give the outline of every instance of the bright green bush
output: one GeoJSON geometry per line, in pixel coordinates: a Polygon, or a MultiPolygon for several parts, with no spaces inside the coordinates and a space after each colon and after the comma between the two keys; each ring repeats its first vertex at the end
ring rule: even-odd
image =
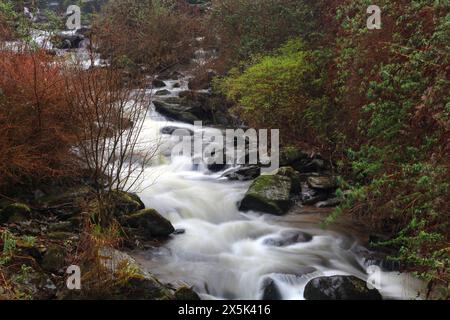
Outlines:
{"type": "Polygon", "coordinates": [[[322,113],[326,106],[326,101],[321,90],[322,82],[318,68],[313,59],[314,53],[307,50],[300,40],[291,40],[272,54],[257,58],[241,71],[239,68],[232,69],[227,77],[216,81],[216,88],[223,92],[227,98],[237,103],[234,110],[241,118],[254,127],[261,128],[282,128],[281,134],[284,138],[308,134],[312,135],[316,115],[322,113]]]}

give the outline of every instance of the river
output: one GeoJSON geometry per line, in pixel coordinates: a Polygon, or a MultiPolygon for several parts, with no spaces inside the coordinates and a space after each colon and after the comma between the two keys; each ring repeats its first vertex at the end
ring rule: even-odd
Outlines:
{"type": "MultiPolygon", "coordinates": [[[[385,299],[409,299],[418,298],[418,291],[423,289],[422,283],[405,274],[377,270],[371,276],[362,253],[367,251],[351,231],[323,230],[315,219],[311,222],[299,213],[292,212],[282,219],[256,212],[243,213],[238,211],[238,206],[249,186],[250,182],[233,182],[221,177],[223,172],[211,173],[205,165],[194,165],[190,157],[181,156],[173,157],[168,156],[175,139],[169,135],[160,134],[161,127],[172,126],[193,129],[191,125],[169,121],[153,110],[147,115],[140,139],[141,146],[152,148],[156,141],[160,144],[159,153],[145,170],[137,191],[147,207],[155,209],[172,222],[175,228],[184,231],[160,246],[134,252],[133,256],[146,268],[161,280],[175,285],[186,284],[193,287],[203,299],[261,299],[263,295],[263,285],[269,277],[277,286],[283,299],[302,300],[305,284],[315,276],[352,275],[364,280],[375,279],[375,285],[385,299]],[[313,236],[312,241],[292,243],[284,246],[272,246],[270,241],[294,232],[306,232],[313,236]]],[[[170,91],[172,96],[177,96],[179,92],[187,89],[187,79],[181,81],[181,88],[172,88],[177,81],[166,81],[166,89],[170,91]]]]}

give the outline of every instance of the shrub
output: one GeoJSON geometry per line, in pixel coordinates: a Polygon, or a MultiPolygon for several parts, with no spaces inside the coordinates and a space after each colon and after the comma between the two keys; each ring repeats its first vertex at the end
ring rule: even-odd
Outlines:
{"type": "Polygon", "coordinates": [[[52,179],[72,174],[77,167],[74,163],[75,159],[70,152],[71,145],[74,140],[75,131],[71,122],[67,115],[64,91],[64,83],[58,64],[49,56],[41,51],[27,51],[19,52],[1,51],[0,56],[0,86],[1,90],[0,101],[0,186],[3,187],[11,183],[18,185],[52,179]]]}
{"type": "Polygon", "coordinates": [[[322,81],[319,70],[313,59],[314,53],[306,49],[300,40],[291,40],[272,54],[258,58],[241,72],[238,68],[232,69],[227,77],[216,81],[216,88],[223,92],[228,98],[236,102],[235,112],[251,126],[261,128],[281,128],[281,134],[284,139],[297,136],[314,138],[317,133],[314,129],[318,123],[316,118],[320,118],[320,114],[324,112],[326,105],[326,100],[321,89],[322,81]]]}
{"type": "Polygon", "coordinates": [[[180,1],[170,0],[122,0],[110,2],[104,7],[95,23],[95,41],[98,45],[100,51],[104,56],[109,57],[116,66],[137,70],[139,66],[145,66],[148,71],[158,71],[171,66],[176,63],[183,62],[192,57],[194,50],[192,44],[195,39],[199,25],[195,13],[191,11],[185,6],[180,5],[180,1]]]}

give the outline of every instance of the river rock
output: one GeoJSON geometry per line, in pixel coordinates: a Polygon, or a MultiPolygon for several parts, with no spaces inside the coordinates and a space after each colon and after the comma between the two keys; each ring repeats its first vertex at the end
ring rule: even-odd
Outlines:
{"type": "Polygon", "coordinates": [[[288,167],[282,167],[278,169],[277,175],[285,176],[291,179],[292,186],[292,190],[291,191],[296,194],[301,192],[301,178],[300,173],[295,170],[291,167],[287,166],[288,167]]]}
{"type": "Polygon", "coordinates": [[[163,96],[170,95],[171,92],[169,90],[163,89],[164,90],[159,90],[155,92],[155,95],[158,96],[163,96]]]}
{"type": "Polygon", "coordinates": [[[145,208],[145,206],[141,199],[135,194],[119,190],[114,190],[110,192],[109,198],[110,200],[110,205],[113,206],[115,214],[118,216],[129,214],[143,209],[145,208]]]}
{"type": "Polygon", "coordinates": [[[166,84],[161,80],[157,78],[152,81],[152,86],[155,88],[162,88],[166,86],[166,84]]]}
{"type": "Polygon", "coordinates": [[[74,49],[79,48],[80,44],[85,38],[82,34],[72,33],[68,33],[60,32],[54,36],[53,42],[58,49],[74,49]]]}
{"type": "Polygon", "coordinates": [[[263,292],[262,296],[262,300],[282,300],[282,296],[275,282],[272,278],[268,277],[263,280],[262,285],[262,292],[263,292]]]}
{"type": "Polygon", "coordinates": [[[117,274],[123,266],[127,266],[129,270],[133,270],[133,274],[128,276],[125,281],[118,281],[116,286],[110,291],[112,296],[107,298],[113,299],[152,300],[165,300],[174,298],[169,289],[162,284],[152,275],[146,271],[138,264],[136,260],[126,253],[111,248],[105,247],[100,249],[99,250],[99,256],[101,259],[103,265],[113,274],[117,274]]]}
{"type": "Polygon", "coordinates": [[[152,209],[145,209],[137,212],[131,215],[127,216],[123,219],[123,223],[133,228],[138,229],[138,233],[143,236],[147,239],[151,239],[157,237],[166,237],[173,233],[175,230],[171,223],[166,219],[159,214],[156,210],[152,209]]]}
{"type": "Polygon", "coordinates": [[[154,99],[153,103],[155,106],[155,110],[165,116],[171,119],[192,124],[199,119],[191,112],[191,108],[189,107],[176,104],[172,104],[154,99]]]}
{"type": "Polygon", "coordinates": [[[293,203],[290,197],[292,186],[292,182],[289,177],[278,175],[265,175],[257,178],[252,184],[246,194],[240,205],[239,210],[244,211],[248,211],[250,210],[279,215],[285,214],[293,203]]]}
{"type": "Polygon", "coordinates": [[[189,301],[197,301],[201,300],[198,294],[191,288],[183,286],[177,289],[174,294],[176,300],[189,301]]]}
{"type": "Polygon", "coordinates": [[[245,181],[252,180],[260,176],[261,172],[261,168],[258,166],[243,166],[245,167],[240,167],[232,169],[224,173],[222,176],[227,178],[230,180],[234,180],[245,181]]]}
{"type": "Polygon", "coordinates": [[[15,223],[24,221],[30,218],[31,218],[31,209],[26,205],[22,203],[15,203],[8,205],[1,211],[0,212],[0,223],[10,222],[11,223],[15,223]]]}
{"type": "Polygon", "coordinates": [[[332,276],[330,277],[319,277],[314,279],[307,283],[304,293],[304,297],[308,300],[381,300],[382,298],[381,294],[375,289],[369,289],[365,281],[359,279],[353,276],[332,276]]]}
{"type": "Polygon", "coordinates": [[[307,182],[310,187],[314,189],[325,190],[335,189],[338,187],[334,178],[329,176],[311,176],[307,178],[307,182]]]}
{"type": "Polygon", "coordinates": [[[296,243],[300,243],[307,242],[311,241],[313,237],[309,234],[298,230],[287,230],[283,231],[278,235],[274,237],[265,239],[263,242],[264,245],[280,247],[288,246],[296,243]]]}

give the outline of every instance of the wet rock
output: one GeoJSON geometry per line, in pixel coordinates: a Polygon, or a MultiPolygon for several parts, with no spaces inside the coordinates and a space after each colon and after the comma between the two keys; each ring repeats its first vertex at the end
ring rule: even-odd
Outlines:
{"type": "Polygon", "coordinates": [[[6,223],[4,222],[15,223],[22,222],[27,220],[31,218],[31,209],[26,205],[22,203],[14,203],[9,205],[8,205],[0,211],[0,223],[6,223]]]}
{"type": "Polygon", "coordinates": [[[307,182],[310,187],[314,189],[327,190],[331,189],[335,189],[338,187],[334,178],[329,176],[312,176],[307,178],[307,182]]]}
{"type": "Polygon", "coordinates": [[[44,270],[52,272],[56,272],[65,266],[65,262],[66,252],[64,248],[56,245],[53,245],[49,246],[42,259],[41,265],[44,270]]]}
{"type": "Polygon", "coordinates": [[[303,183],[301,189],[302,189],[301,194],[301,199],[303,204],[306,205],[313,205],[319,202],[328,200],[329,194],[326,190],[324,190],[312,189],[307,183],[303,183]]]}
{"type": "Polygon", "coordinates": [[[222,177],[226,177],[230,180],[234,180],[245,181],[252,180],[260,176],[261,172],[261,168],[258,166],[246,166],[242,167],[239,167],[228,171],[223,174],[222,177]]]}
{"type": "Polygon", "coordinates": [[[177,229],[171,234],[175,235],[179,235],[187,233],[186,232],[186,230],[184,229],[177,229]]]}
{"type": "Polygon", "coordinates": [[[142,300],[167,300],[172,298],[171,292],[154,278],[149,276],[145,277],[133,275],[133,276],[127,278],[126,281],[118,285],[117,292],[117,299],[142,300]]]}
{"type": "Polygon", "coordinates": [[[189,301],[197,301],[201,300],[201,299],[197,293],[191,288],[187,287],[179,287],[174,294],[176,300],[189,301]]]}
{"type": "Polygon", "coordinates": [[[262,286],[262,290],[263,294],[262,295],[262,300],[282,300],[282,296],[275,282],[272,278],[265,278],[263,281],[262,286]]]}
{"type": "Polygon", "coordinates": [[[278,215],[281,215],[287,212],[293,203],[290,197],[292,186],[292,180],[288,177],[277,175],[265,175],[257,178],[252,184],[246,194],[240,205],[239,210],[243,211],[247,211],[251,210],[278,215]]]}
{"type": "Polygon", "coordinates": [[[152,86],[155,88],[161,88],[166,86],[166,84],[161,80],[157,78],[152,81],[152,86]]]}
{"type": "Polygon", "coordinates": [[[282,231],[278,236],[271,238],[265,239],[263,242],[264,245],[280,247],[288,246],[297,243],[302,243],[311,241],[313,237],[309,234],[301,231],[295,230],[285,230],[287,231],[282,231]]]}
{"type": "Polygon", "coordinates": [[[119,282],[111,291],[116,295],[109,298],[114,299],[153,300],[162,300],[173,299],[173,295],[171,294],[169,289],[162,284],[153,276],[144,270],[130,255],[112,248],[104,247],[99,250],[99,255],[101,258],[103,264],[112,274],[117,274],[124,265],[135,272],[124,281],[119,282]]]}
{"type": "Polygon", "coordinates": [[[155,110],[165,116],[171,119],[192,124],[199,119],[192,113],[190,107],[174,104],[172,104],[156,100],[152,102],[155,106],[155,110]]]}
{"type": "Polygon", "coordinates": [[[173,233],[175,230],[171,223],[166,219],[159,214],[156,210],[152,209],[145,209],[137,212],[124,218],[123,221],[124,224],[133,228],[136,228],[139,234],[143,236],[147,239],[151,239],[155,237],[166,237],[173,233]]]}
{"type": "Polygon", "coordinates": [[[291,192],[296,194],[301,192],[301,180],[300,173],[295,170],[291,167],[282,167],[278,169],[277,175],[283,176],[287,177],[291,179],[292,187],[291,192]]]}
{"type": "Polygon", "coordinates": [[[72,33],[66,33],[60,32],[54,36],[53,43],[54,43],[56,48],[61,49],[74,49],[79,48],[80,44],[85,38],[82,34],[72,33]]]}
{"type": "Polygon", "coordinates": [[[304,297],[308,300],[381,300],[382,298],[381,294],[375,289],[369,289],[365,281],[363,281],[353,276],[333,276],[329,277],[319,277],[312,280],[305,286],[304,297]]]}
{"type": "Polygon", "coordinates": [[[194,134],[194,131],[190,129],[173,126],[168,126],[161,128],[160,131],[162,134],[166,134],[171,135],[176,131],[178,132],[176,133],[181,133],[185,132],[186,133],[182,135],[191,136],[195,135],[194,134]]]}
{"type": "Polygon", "coordinates": [[[160,90],[155,92],[155,95],[158,96],[164,96],[169,95],[172,93],[168,90],[164,89],[165,90],[160,90]]]}
{"type": "MultiPolygon", "coordinates": [[[[108,205],[110,205],[114,213],[118,217],[136,212],[145,208],[145,205],[137,195],[119,190],[112,190],[108,195],[109,201],[108,205]]],[[[90,205],[92,213],[96,211],[98,207],[98,203],[94,200],[90,205]]]]}

